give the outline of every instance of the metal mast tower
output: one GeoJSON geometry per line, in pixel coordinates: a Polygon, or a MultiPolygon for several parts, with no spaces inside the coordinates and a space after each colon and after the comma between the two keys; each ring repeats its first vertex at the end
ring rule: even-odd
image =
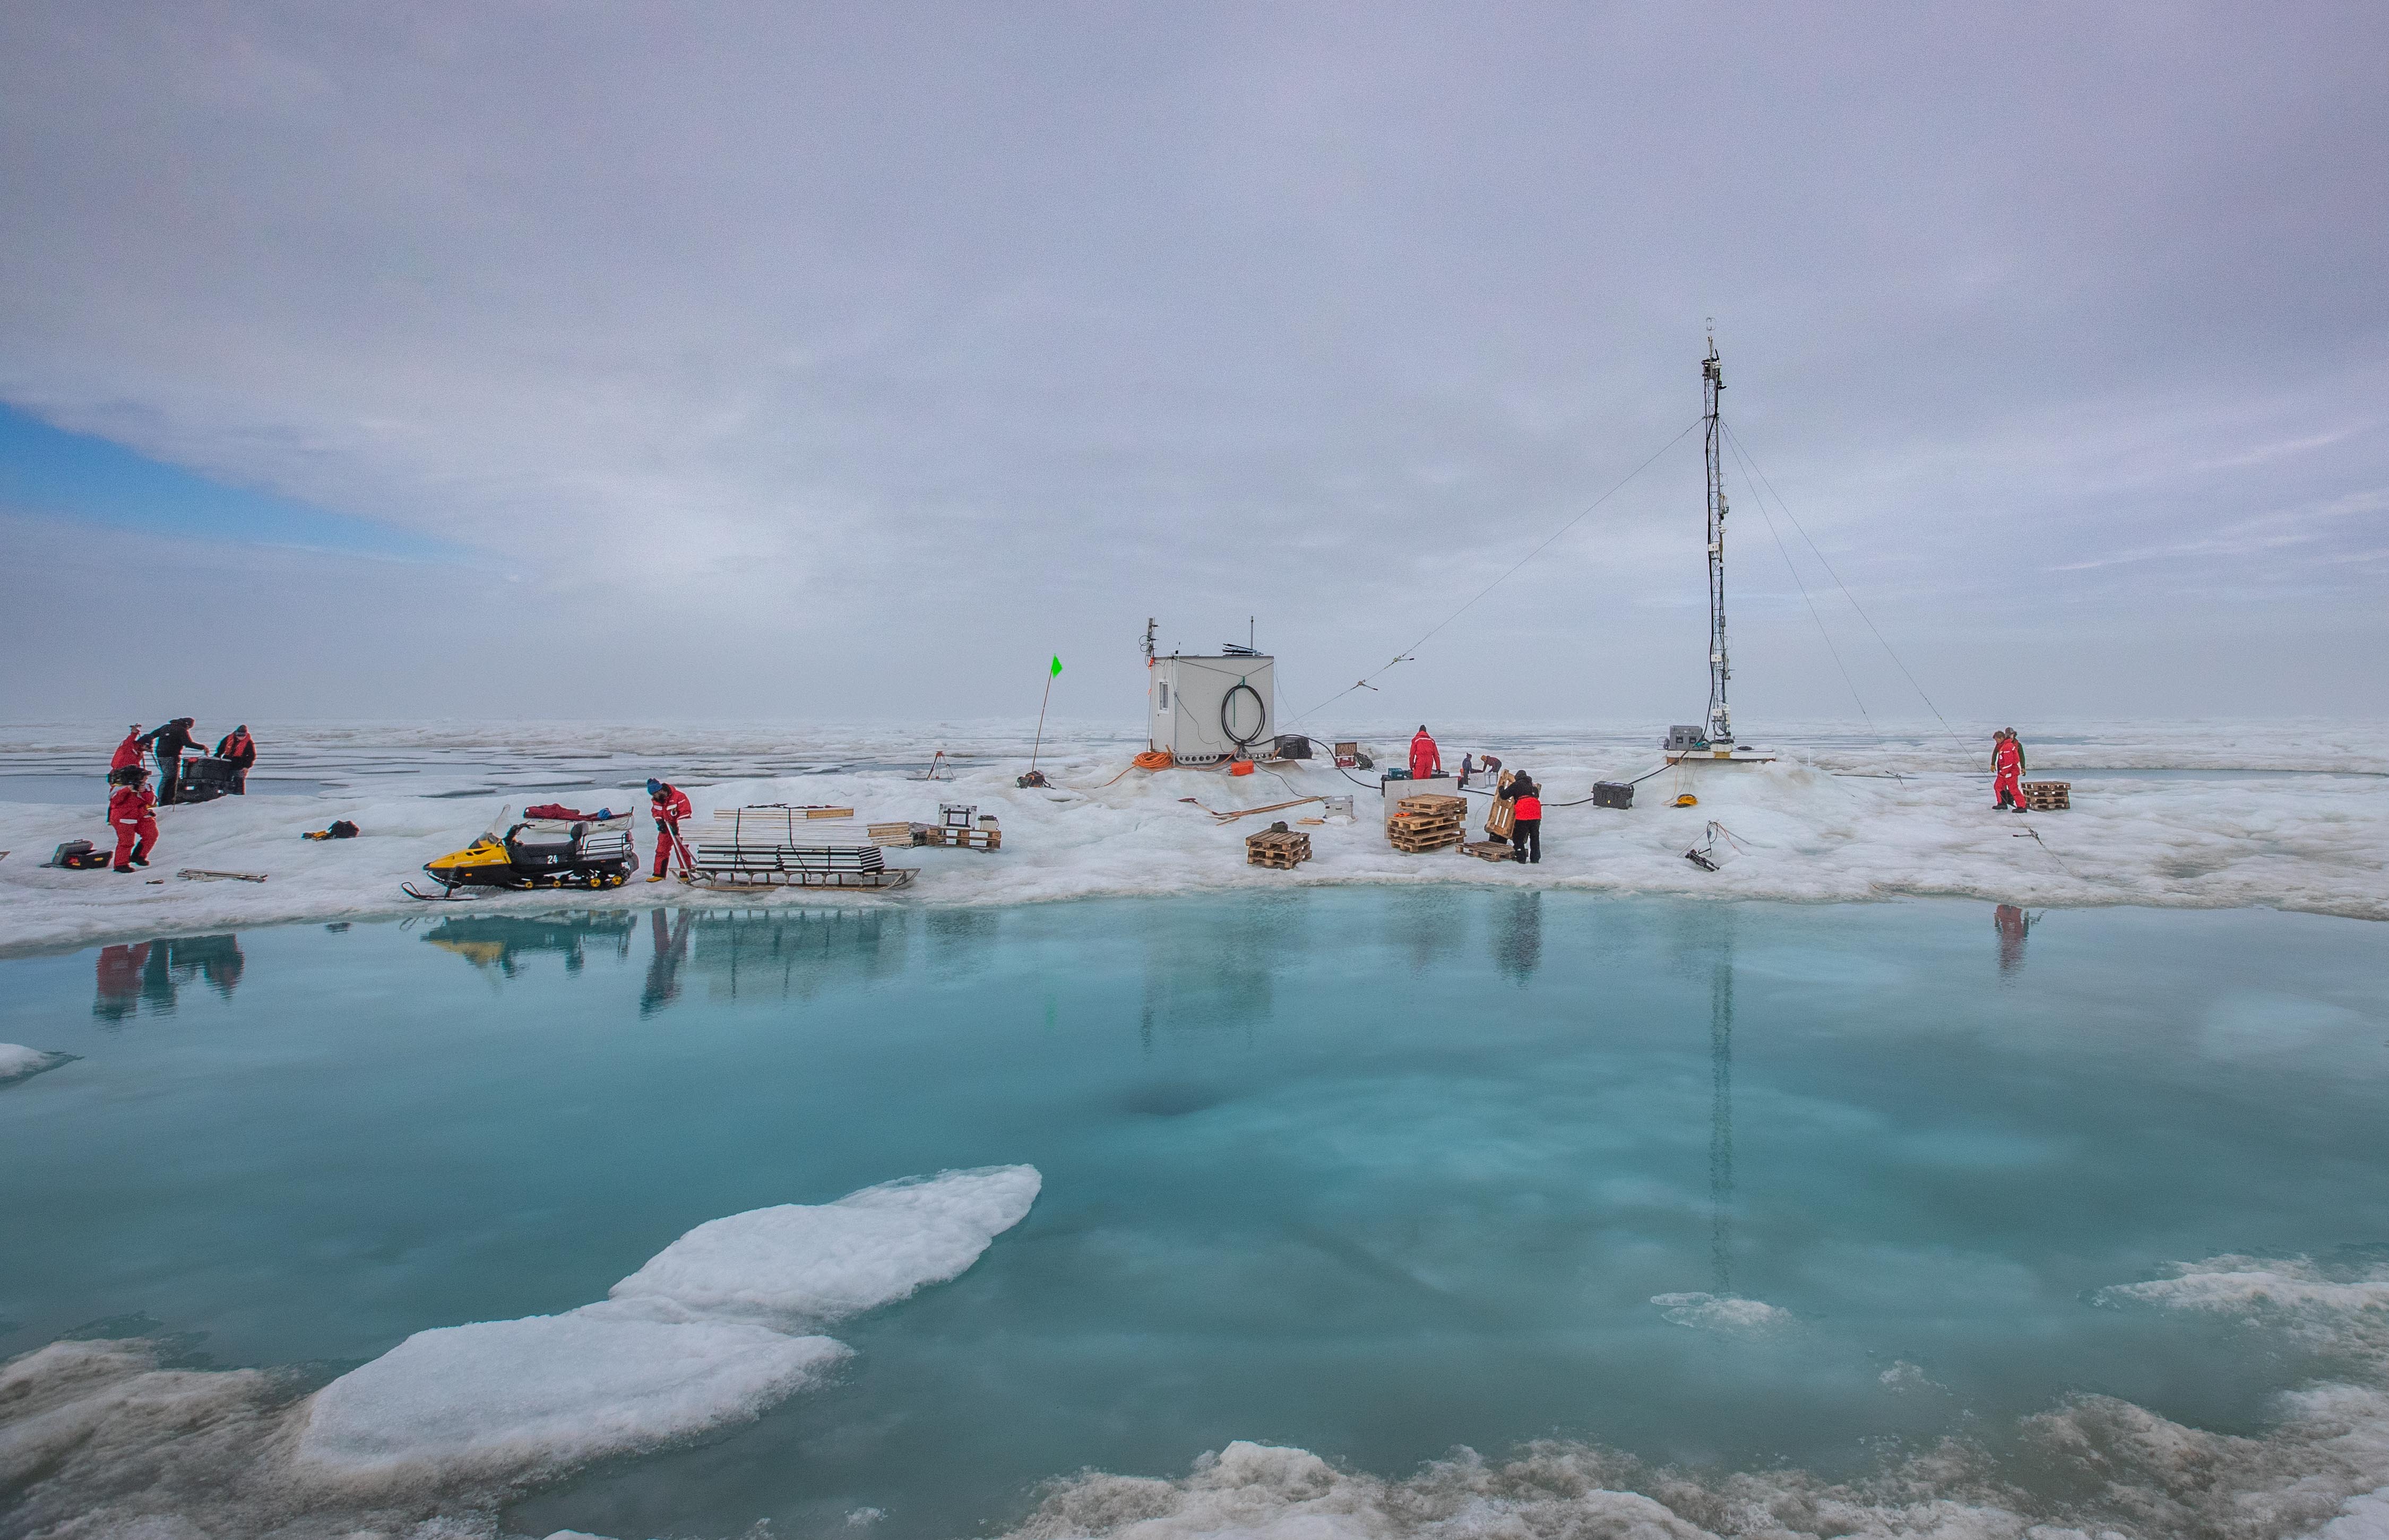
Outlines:
{"type": "Polygon", "coordinates": [[[1706,543],[1710,619],[1709,687],[1705,732],[1714,745],[1729,747],[1734,743],[1727,697],[1727,684],[1731,676],[1726,627],[1724,534],[1728,505],[1722,479],[1720,400],[1723,387],[1720,361],[1711,332],[1702,367],[1706,478],[1706,543]]]}

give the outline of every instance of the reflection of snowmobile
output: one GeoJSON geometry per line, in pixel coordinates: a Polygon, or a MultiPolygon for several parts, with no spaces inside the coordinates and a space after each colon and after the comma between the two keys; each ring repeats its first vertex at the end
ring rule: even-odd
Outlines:
{"type": "Polygon", "coordinates": [[[567,973],[580,973],[590,952],[627,958],[636,918],[630,910],[616,910],[534,918],[483,911],[442,918],[424,937],[433,946],[460,956],[482,971],[494,971],[505,978],[515,978],[523,961],[533,954],[561,954],[567,973]]]}
{"type": "Polygon", "coordinates": [[[456,897],[460,887],[523,890],[566,888],[605,889],[621,885],[636,868],[630,814],[513,819],[510,809],[503,811],[493,826],[466,848],[427,862],[423,871],[444,891],[436,894],[421,892],[410,883],[402,885],[409,896],[425,899],[456,897]]]}

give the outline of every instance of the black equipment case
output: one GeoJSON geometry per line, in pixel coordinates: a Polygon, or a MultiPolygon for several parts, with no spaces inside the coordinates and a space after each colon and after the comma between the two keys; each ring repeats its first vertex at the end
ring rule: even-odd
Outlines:
{"type": "Polygon", "coordinates": [[[237,783],[238,769],[231,760],[201,756],[185,758],[181,761],[179,781],[174,800],[179,803],[211,800],[233,793],[237,783]]]}
{"type": "Polygon", "coordinates": [[[1634,788],[1631,783],[1600,782],[1593,785],[1592,805],[1597,808],[1631,808],[1634,788]]]}

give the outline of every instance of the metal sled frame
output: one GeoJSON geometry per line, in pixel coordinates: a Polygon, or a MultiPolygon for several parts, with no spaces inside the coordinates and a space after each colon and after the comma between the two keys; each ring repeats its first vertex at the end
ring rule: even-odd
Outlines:
{"type": "Polygon", "coordinates": [[[761,890],[778,888],[821,888],[891,890],[906,886],[918,873],[918,868],[884,868],[876,871],[816,869],[756,870],[728,867],[693,867],[682,873],[683,883],[705,885],[715,891],[761,890]]]}

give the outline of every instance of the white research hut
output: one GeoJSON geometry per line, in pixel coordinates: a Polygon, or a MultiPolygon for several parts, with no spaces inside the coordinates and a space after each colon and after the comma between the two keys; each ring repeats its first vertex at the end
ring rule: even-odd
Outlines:
{"type": "Polygon", "coordinates": [[[1268,749],[1275,730],[1272,656],[1233,647],[1217,655],[1152,655],[1149,664],[1149,745],[1154,750],[1169,753],[1177,764],[1195,766],[1250,757],[1257,743],[1268,749]]]}

